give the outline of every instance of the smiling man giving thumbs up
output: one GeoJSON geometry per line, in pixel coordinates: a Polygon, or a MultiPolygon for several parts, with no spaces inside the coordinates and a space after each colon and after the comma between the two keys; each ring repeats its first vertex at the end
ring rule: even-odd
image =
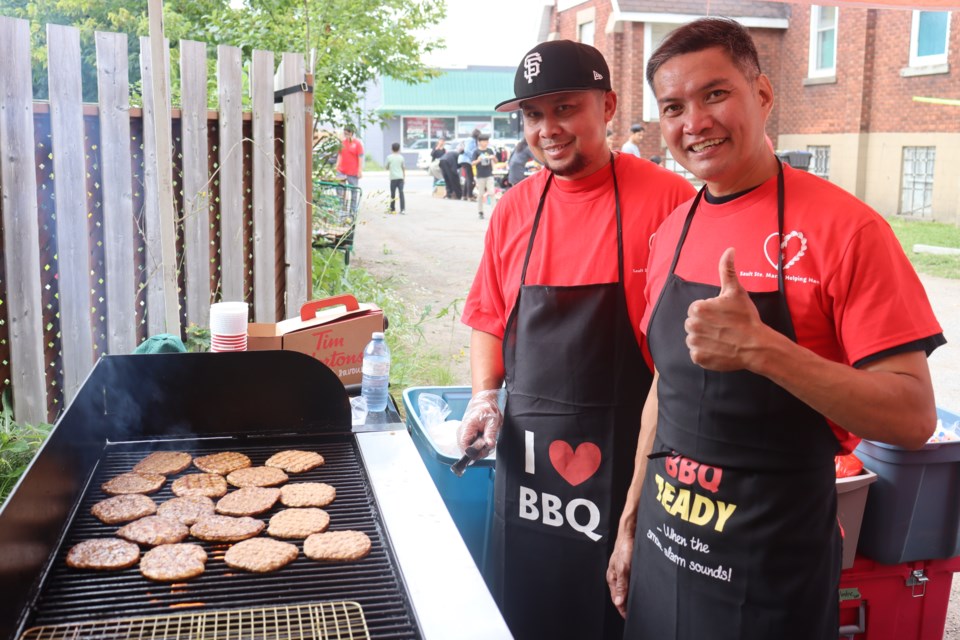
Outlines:
{"type": "Polygon", "coordinates": [[[945,341],[923,289],[885,220],[850,194],[810,174],[782,166],[764,139],[764,126],[773,104],[773,88],[761,69],[749,32],[734,21],[707,17],[670,33],[650,58],[646,73],[659,105],[661,130],[674,158],[706,183],[697,197],[674,212],[658,229],[649,256],[645,314],[641,321],[655,365],[655,379],[644,409],[635,471],[607,576],[614,604],[627,616],[625,637],[631,640],[792,638],[834,640],[837,636],[841,535],[837,524],[834,455],[854,448],[861,437],[911,448],[921,447],[933,430],[937,415],[925,356],[945,341]]]}

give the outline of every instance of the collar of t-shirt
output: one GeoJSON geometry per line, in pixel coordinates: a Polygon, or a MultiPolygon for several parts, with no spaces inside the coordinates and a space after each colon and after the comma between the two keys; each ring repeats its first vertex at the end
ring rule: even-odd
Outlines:
{"type": "Polygon", "coordinates": [[[762,185],[756,185],[754,186],[742,191],[724,196],[715,196],[710,193],[709,189],[706,189],[704,196],[707,202],[712,205],[721,205],[732,201],[756,189],[762,185]]]}
{"type": "Polygon", "coordinates": [[[568,203],[582,203],[594,200],[604,196],[608,191],[612,191],[612,178],[609,163],[590,175],[576,180],[566,180],[555,176],[549,192],[550,196],[560,201],[568,203]]]}

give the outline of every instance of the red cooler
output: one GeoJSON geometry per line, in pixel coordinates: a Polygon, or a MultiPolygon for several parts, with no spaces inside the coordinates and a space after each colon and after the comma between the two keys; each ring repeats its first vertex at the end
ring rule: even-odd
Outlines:
{"type": "Polygon", "coordinates": [[[912,561],[894,565],[883,565],[858,554],[852,567],[842,571],[840,585],[840,638],[848,640],[940,640],[943,636],[953,575],[960,570],[960,557],[943,560],[912,561]]]}

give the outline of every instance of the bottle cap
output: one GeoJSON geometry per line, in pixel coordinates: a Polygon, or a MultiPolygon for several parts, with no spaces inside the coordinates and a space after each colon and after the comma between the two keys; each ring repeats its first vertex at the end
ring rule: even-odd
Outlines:
{"type": "Polygon", "coordinates": [[[384,333],[382,332],[373,332],[372,335],[372,339],[376,340],[379,339],[384,339],[384,333]]]}

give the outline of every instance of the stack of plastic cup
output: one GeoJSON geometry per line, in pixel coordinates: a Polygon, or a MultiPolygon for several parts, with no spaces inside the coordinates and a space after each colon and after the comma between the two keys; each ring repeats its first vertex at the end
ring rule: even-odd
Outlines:
{"type": "Polygon", "coordinates": [[[211,352],[246,351],[247,345],[248,302],[220,302],[211,305],[210,312],[211,352]]]}

